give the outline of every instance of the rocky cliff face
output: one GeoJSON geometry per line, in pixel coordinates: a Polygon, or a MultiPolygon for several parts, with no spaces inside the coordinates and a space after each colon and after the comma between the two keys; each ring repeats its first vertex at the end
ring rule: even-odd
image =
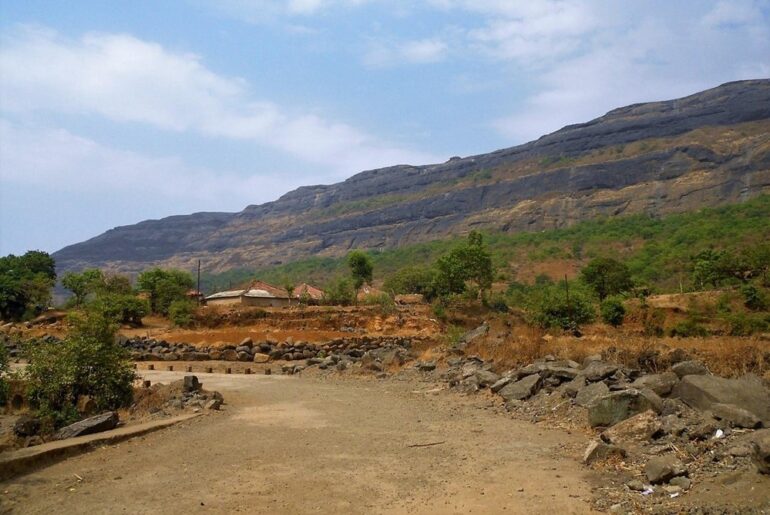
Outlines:
{"type": "Polygon", "coordinates": [[[152,265],[189,267],[202,258],[210,271],[275,264],[313,255],[338,255],[352,248],[383,248],[439,238],[477,228],[507,231],[538,230],[565,226],[592,217],[644,212],[659,215],[743,200],[770,190],[770,79],[729,83],[682,99],[634,105],[618,109],[587,123],[569,126],[530,143],[482,155],[454,159],[442,164],[423,166],[397,166],[363,172],[337,185],[301,187],[270,203],[247,207],[239,213],[203,213],[165,218],[113,229],[90,240],[64,248],[54,254],[60,270],[95,266],[132,273],[152,265]]]}

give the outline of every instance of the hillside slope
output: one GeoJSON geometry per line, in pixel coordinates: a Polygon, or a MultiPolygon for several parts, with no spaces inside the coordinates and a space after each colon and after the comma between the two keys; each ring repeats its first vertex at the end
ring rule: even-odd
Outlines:
{"type": "Polygon", "coordinates": [[[634,105],[618,109],[587,123],[569,126],[527,144],[477,156],[454,158],[443,164],[420,166],[402,165],[363,172],[335,185],[302,187],[270,203],[248,207],[238,213],[203,213],[165,218],[113,229],[90,240],[64,248],[53,255],[62,270],[95,266],[132,273],[153,265],[189,268],[201,258],[209,271],[280,264],[309,256],[338,256],[353,247],[383,249],[460,234],[474,228],[512,232],[564,227],[599,216],[640,213],[659,215],[742,201],[770,191],[770,79],[732,82],[682,99],[634,105]]]}

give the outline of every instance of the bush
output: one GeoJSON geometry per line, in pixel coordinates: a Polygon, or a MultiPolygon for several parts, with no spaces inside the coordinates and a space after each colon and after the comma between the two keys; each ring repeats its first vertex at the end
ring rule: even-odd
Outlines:
{"type": "Polygon", "coordinates": [[[601,303],[600,309],[602,320],[606,323],[615,327],[622,325],[626,312],[621,299],[617,297],[609,297],[601,303]]]}
{"type": "Polygon", "coordinates": [[[554,285],[537,290],[530,302],[529,309],[531,321],[541,328],[552,328],[556,327],[567,330],[575,330],[580,325],[592,322],[595,318],[595,311],[589,295],[579,289],[570,288],[569,302],[565,290],[562,284],[554,284],[554,285]]]}
{"type": "Polygon", "coordinates": [[[445,321],[447,318],[446,308],[444,304],[440,301],[435,301],[432,305],[432,311],[434,315],[438,320],[445,321]]]}
{"type": "Polygon", "coordinates": [[[770,315],[738,313],[726,317],[730,336],[750,336],[757,333],[761,333],[770,330],[770,315]]]}
{"type": "Polygon", "coordinates": [[[665,320],[665,314],[661,309],[657,308],[650,309],[649,307],[644,307],[642,314],[643,335],[650,337],[659,337],[663,336],[664,332],[663,324],[665,320]]]}
{"type": "Polygon", "coordinates": [[[116,326],[109,318],[98,312],[88,312],[84,315],[70,317],[71,328],[70,335],[63,342],[49,342],[43,341],[27,345],[25,351],[29,364],[24,373],[28,385],[30,402],[38,407],[38,414],[51,428],[57,428],[79,419],[76,407],[78,398],[83,395],[91,396],[99,410],[112,410],[131,405],[133,394],[132,384],[135,378],[133,368],[126,350],[115,342],[116,326]]]}
{"type": "Polygon", "coordinates": [[[188,290],[194,287],[194,281],[192,277],[189,273],[178,270],[165,270],[156,268],[142,273],[138,276],[137,283],[140,291],[148,293],[150,297],[150,305],[152,312],[164,315],[168,315],[168,310],[172,302],[185,299],[188,290]]]}
{"type": "Polygon", "coordinates": [[[705,337],[709,335],[709,331],[693,318],[690,318],[678,323],[669,330],[669,335],[673,337],[705,337]]]}
{"type": "Polygon", "coordinates": [[[389,295],[385,293],[379,294],[370,294],[365,296],[363,300],[363,304],[371,306],[378,306],[383,315],[388,315],[394,313],[397,309],[394,299],[389,295]]]}
{"type": "Polygon", "coordinates": [[[329,305],[340,305],[345,306],[353,304],[356,298],[356,293],[350,281],[344,278],[339,278],[336,280],[331,282],[326,288],[324,294],[323,303],[329,305]]]}
{"type": "Polygon", "coordinates": [[[10,371],[9,360],[9,355],[6,347],[4,343],[0,342],[0,406],[6,405],[7,400],[8,390],[8,386],[5,375],[10,371]]]}
{"type": "Polygon", "coordinates": [[[422,294],[427,299],[432,299],[435,295],[433,286],[437,272],[434,268],[420,267],[408,267],[400,270],[386,279],[383,286],[386,291],[396,294],[422,294]]]}
{"type": "Polygon", "coordinates": [[[188,299],[173,300],[169,306],[168,311],[169,318],[177,327],[188,327],[192,324],[197,305],[192,301],[188,299]]]}
{"type": "Polygon", "coordinates": [[[768,304],[767,297],[763,291],[752,284],[746,284],[741,287],[740,291],[744,298],[744,305],[749,309],[753,311],[761,311],[766,309],[768,304]]]}
{"type": "Polygon", "coordinates": [[[491,309],[500,313],[509,313],[509,307],[507,303],[504,295],[498,293],[489,296],[489,298],[485,298],[484,301],[485,305],[491,309]]]}

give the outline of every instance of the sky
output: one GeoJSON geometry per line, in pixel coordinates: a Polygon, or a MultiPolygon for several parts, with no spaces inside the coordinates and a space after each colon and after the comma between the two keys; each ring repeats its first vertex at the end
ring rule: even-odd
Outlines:
{"type": "Polygon", "coordinates": [[[301,185],[336,183],[360,171],[397,164],[429,164],[524,143],[569,124],[584,122],[627,104],[680,97],[733,80],[770,77],[770,0],[647,0],[643,1],[581,0],[183,0],[79,1],[0,0],[0,255],[38,249],[52,252],[119,226],[172,215],[204,211],[239,211],[248,205],[270,201],[301,185]]]}

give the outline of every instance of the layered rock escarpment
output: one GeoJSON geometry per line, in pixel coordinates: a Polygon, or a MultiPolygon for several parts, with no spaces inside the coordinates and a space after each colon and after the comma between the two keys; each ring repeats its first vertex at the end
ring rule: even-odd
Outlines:
{"type": "Polygon", "coordinates": [[[113,229],[93,239],[64,248],[53,255],[63,271],[94,266],[131,273],[153,265],[191,267],[199,259],[205,259],[209,271],[276,264],[314,255],[339,255],[351,248],[387,248],[460,234],[474,228],[508,231],[540,230],[567,226],[592,217],[639,213],[659,215],[742,201],[770,190],[770,79],[730,83],[677,100],[639,104],[617,109],[587,123],[569,126],[530,143],[482,155],[453,159],[441,164],[421,166],[402,165],[362,172],[339,184],[302,187],[273,202],[247,207],[239,213],[200,213],[148,221],[113,229]]]}

